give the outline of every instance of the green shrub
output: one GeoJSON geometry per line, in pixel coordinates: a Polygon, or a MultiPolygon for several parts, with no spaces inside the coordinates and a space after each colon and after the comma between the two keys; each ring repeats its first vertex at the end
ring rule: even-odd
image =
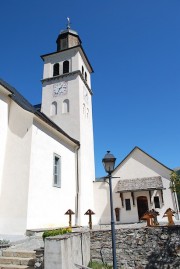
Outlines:
{"type": "Polygon", "coordinates": [[[100,263],[96,261],[90,261],[88,265],[88,267],[92,268],[93,269],[111,269],[114,268],[106,263],[100,263]]]}
{"type": "Polygon", "coordinates": [[[54,236],[61,235],[72,232],[72,229],[70,228],[62,228],[53,230],[45,231],[42,236],[43,237],[43,241],[46,237],[49,237],[54,236]]]}

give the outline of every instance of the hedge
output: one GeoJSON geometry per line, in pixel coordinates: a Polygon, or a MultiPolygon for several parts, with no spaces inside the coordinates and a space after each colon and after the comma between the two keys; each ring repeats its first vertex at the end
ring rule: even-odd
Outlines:
{"type": "Polygon", "coordinates": [[[43,237],[43,241],[46,237],[48,237],[54,236],[61,235],[72,232],[72,229],[68,227],[69,228],[62,228],[53,230],[45,231],[42,236],[43,237]]]}

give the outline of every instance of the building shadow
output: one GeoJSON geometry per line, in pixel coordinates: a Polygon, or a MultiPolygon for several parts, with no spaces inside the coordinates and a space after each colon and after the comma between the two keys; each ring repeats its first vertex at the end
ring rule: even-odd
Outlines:
{"type": "MultiPolygon", "coordinates": [[[[161,234],[161,239],[162,239],[158,244],[158,246],[154,249],[153,250],[149,256],[147,257],[148,263],[144,268],[147,269],[164,269],[173,268],[180,269],[180,247],[177,236],[177,227],[173,226],[167,228],[164,234],[161,234]],[[176,228],[176,238],[174,231],[176,228]]],[[[178,229],[178,238],[180,235],[180,229],[178,229]]]]}

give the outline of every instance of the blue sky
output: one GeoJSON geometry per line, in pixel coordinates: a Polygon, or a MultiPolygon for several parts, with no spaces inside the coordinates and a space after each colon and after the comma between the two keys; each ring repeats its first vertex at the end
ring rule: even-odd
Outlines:
{"type": "Polygon", "coordinates": [[[118,0],[108,1],[96,0],[86,1],[30,0],[7,0],[1,2],[0,31],[1,38],[0,47],[0,77],[19,90],[32,104],[41,103],[41,83],[43,64],[40,55],[56,51],[56,39],[60,31],[66,28],[66,16],[71,18],[71,28],[78,32],[87,55],[95,71],[92,77],[94,131],[96,170],[96,176],[104,175],[104,170],[102,166],[102,159],[108,149],[117,157],[117,165],[136,145],[170,168],[180,166],[180,52],[180,0],[118,0]]]}

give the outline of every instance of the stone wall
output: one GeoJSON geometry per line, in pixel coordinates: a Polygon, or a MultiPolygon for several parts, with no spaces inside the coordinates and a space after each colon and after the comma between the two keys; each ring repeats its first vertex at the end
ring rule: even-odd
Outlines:
{"type": "MultiPolygon", "coordinates": [[[[126,268],[128,269],[132,268],[141,269],[160,269],[171,268],[176,269],[180,268],[180,226],[176,226],[168,227],[163,226],[161,227],[149,227],[134,229],[116,229],[117,265],[118,269],[122,268],[126,268]]],[[[105,262],[112,265],[112,251],[111,230],[99,230],[97,231],[91,231],[91,259],[105,262]]]]}
{"type": "Polygon", "coordinates": [[[86,231],[84,232],[73,233],[61,235],[60,236],[48,237],[45,239],[44,268],[47,269],[77,269],[74,264],[84,265],[87,266],[90,260],[90,233],[86,231]]]}

